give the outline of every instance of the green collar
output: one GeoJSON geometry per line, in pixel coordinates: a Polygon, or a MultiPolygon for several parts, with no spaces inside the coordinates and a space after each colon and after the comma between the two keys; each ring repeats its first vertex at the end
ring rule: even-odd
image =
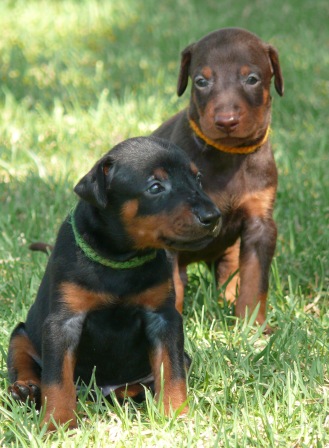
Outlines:
{"type": "Polygon", "coordinates": [[[155,250],[148,254],[144,256],[138,256],[134,257],[129,260],[125,261],[116,261],[103,257],[96,252],[84,239],[77,229],[76,224],[74,217],[74,210],[72,210],[70,214],[69,222],[71,224],[77,246],[82,250],[86,257],[92,261],[113,269],[129,269],[139,267],[152,260],[156,258],[157,251],[155,250]]]}

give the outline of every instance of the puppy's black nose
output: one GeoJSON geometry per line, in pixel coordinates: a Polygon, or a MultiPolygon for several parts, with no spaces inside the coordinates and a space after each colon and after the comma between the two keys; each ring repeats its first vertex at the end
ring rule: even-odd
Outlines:
{"type": "Polygon", "coordinates": [[[220,210],[216,207],[214,206],[210,208],[200,208],[196,211],[196,215],[202,225],[210,230],[214,229],[215,227],[219,225],[221,217],[221,213],[220,210]]]}

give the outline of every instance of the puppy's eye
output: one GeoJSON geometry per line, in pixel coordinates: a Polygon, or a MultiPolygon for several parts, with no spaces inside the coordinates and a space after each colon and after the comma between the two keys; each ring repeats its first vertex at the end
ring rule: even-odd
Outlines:
{"type": "Polygon", "coordinates": [[[202,76],[197,76],[194,81],[196,86],[199,88],[204,88],[208,86],[209,85],[209,81],[205,78],[202,76]]]}
{"type": "Polygon", "coordinates": [[[165,189],[161,183],[159,182],[155,182],[151,184],[147,190],[147,192],[153,195],[156,195],[160,193],[165,190],[165,189]]]}
{"type": "Polygon", "coordinates": [[[259,80],[258,76],[254,74],[250,74],[246,80],[246,84],[250,85],[254,85],[258,83],[259,81],[259,80]]]}

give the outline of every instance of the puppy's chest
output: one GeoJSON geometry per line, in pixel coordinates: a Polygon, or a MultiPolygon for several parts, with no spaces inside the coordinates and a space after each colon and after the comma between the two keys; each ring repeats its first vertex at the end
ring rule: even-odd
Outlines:
{"type": "Polygon", "coordinates": [[[247,176],[240,176],[222,177],[216,176],[214,180],[204,187],[205,190],[221,211],[223,215],[223,224],[235,222],[254,217],[267,218],[272,212],[277,188],[273,185],[259,185],[247,176]]]}
{"type": "Polygon", "coordinates": [[[98,263],[91,263],[83,258],[81,262],[66,277],[59,286],[59,301],[73,313],[86,313],[100,309],[118,307],[142,307],[156,309],[172,295],[173,288],[172,283],[172,262],[164,251],[158,251],[154,259],[138,267],[120,268],[116,269],[104,266],[98,263]]]}
{"type": "Polygon", "coordinates": [[[73,282],[63,282],[60,286],[60,293],[61,301],[72,313],[88,313],[97,310],[116,307],[130,308],[134,307],[143,308],[151,310],[155,310],[165,303],[172,296],[173,288],[173,283],[171,278],[166,278],[156,282],[143,285],[139,285],[137,280],[134,285],[127,283],[120,293],[117,288],[109,288],[105,291],[101,286],[83,286],[73,282]]]}

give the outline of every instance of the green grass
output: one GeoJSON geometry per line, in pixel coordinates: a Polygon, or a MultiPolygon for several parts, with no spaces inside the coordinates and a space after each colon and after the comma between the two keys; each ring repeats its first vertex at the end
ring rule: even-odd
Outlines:
{"type": "Polygon", "coordinates": [[[148,0],[94,1],[43,1],[3,0],[0,5],[0,283],[0,368],[0,445],[7,447],[69,447],[73,446],[162,447],[322,447],[329,446],[328,298],[329,206],[328,145],[329,73],[328,32],[329,3],[324,0],[267,0],[250,2],[221,0],[169,0],[163,3],[148,0]],[[178,100],[175,93],[180,50],[209,31],[226,26],[239,26],[251,30],[278,48],[285,80],[285,95],[282,100],[273,92],[272,140],[280,177],[275,216],[279,231],[276,257],[273,264],[269,300],[269,319],[278,329],[268,338],[248,322],[236,322],[229,305],[217,302],[218,293],[211,274],[202,265],[191,267],[184,313],[187,351],[194,356],[189,380],[190,414],[185,418],[165,418],[150,396],[141,407],[129,402],[122,407],[98,400],[93,404],[81,395],[78,402],[79,429],[67,433],[61,427],[56,434],[46,434],[39,426],[41,416],[33,409],[11,403],[6,393],[6,356],[10,332],[18,321],[23,320],[34,298],[46,264],[46,256],[28,252],[28,244],[37,239],[52,241],[60,223],[74,201],[73,186],[102,153],[123,139],[149,133],[188,102],[188,94],[178,100]]]}

